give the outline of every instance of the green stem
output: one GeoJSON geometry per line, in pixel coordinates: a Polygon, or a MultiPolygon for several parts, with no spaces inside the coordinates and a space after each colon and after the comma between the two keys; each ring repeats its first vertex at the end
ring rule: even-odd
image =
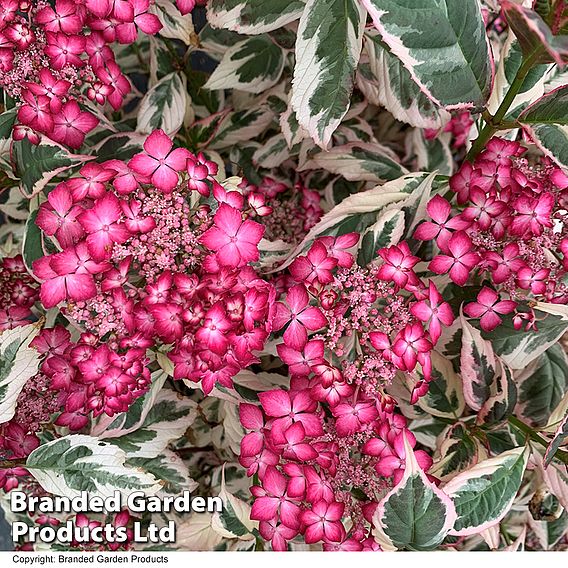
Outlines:
{"type": "MultiPolygon", "coordinates": [[[[514,416],[509,416],[508,419],[509,424],[510,424],[529,437],[533,441],[541,445],[546,448],[549,446],[549,442],[542,437],[534,431],[531,427],[520,420],[514,416]]],[[[564,463],[568,465],[568,452],[559,450],[555,453],[554,457],[558,459],[564,463]]]]}
{"type": "Polygon", "coordinates": [[[24,466],[26,462],[26,458],[19,458],[17,459],[0,460],[0,470],[7,469],[9,469],[20,466],[24,466]]]}
{"type": "Polygon", "coordinates": [[[467,161],[473,161],[477,156],[485,147],[487,143],[496,132],[502,128],[501,124],[509,109],[521,88],[527,75],[534,65],[540,53],[541,47],[533,52],[530,56],[524,58],[503,100],[493,118],[487,122],[472,146],[466,157],[467,161]]]}

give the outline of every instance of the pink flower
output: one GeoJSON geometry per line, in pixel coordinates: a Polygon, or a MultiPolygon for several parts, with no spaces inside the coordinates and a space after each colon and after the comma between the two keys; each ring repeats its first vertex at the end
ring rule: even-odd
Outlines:
{"type": "Polygon", "coordinates": [[[320,241],[316,241],[312,246],[306,256],[297,257],[290,266],[289,270],[293,278],[298,282],[312,283],[315,279],[321,284],[328,284],[333,282],[333,275],[331,271],[337,266],[338,262],[336,258],[329,256],[326,246],[320,241]]]}
{"type": "Polygon", "coordinates": [[[292,376],[306,376],[310,374],[312,367],[324,363],[323,354],[324,356],[324,344],[322,340],[312,340],[307,342],[302,350],[296,350],[283,344],[277,345],[277,352],[282,361],[289,366],[289,371],[292,376]]]}
{"type": "Polygon", "coordinates": [[[56,70],[62,70],[65,66],[69,65],[77,67],[83,67],[84,61],[79,57],[85,50],[85,37],[77,35],[67,35],[63,33],[57,33],[47,32],[47,45],[44,51],[50,58],[51,67],[56,70]]]}
{"type": "Polygon", "coordinates": [[[149,306],[149,310],[153,317],[155,322],[155,331],[165,343],[171,343],[182,338],[183,334],[183,330],[182,307],[176,304],[168,303],[158,303],[149,306]]]}
{"type": "Polygon", "coordinates": [[[127,241],[130,236],[130,232],[121,221],[123,217],[119,200],[114,195],[109,193],[103,198],[97,201],[92,209],[86,211],[80,215],[78,219],[82,226],[88,234],[87,240],[86,240],[89,251],[95,260],[100,261],[109,257],[114,243],[121,244],[127,241]]]}
{"type": "Polygon", "coordinates": [[[298,528],[300,524],[300,517],[301,509],[293,500],[288,497],[286,492],[287,486],[286,477],[273,466],[267,467],[262,480],[262,486],[252,486],[251,491],[256,498],[252,506],[250,515],[251,519],[262,521],[269,521],[276,520],[279,516],[283,524],[291,528],[298,528]]]}
{"type": "Polygon", "coordinates": [[[418,360],[418,354],[430,352],[433,347],[431,341],[427,338],[427,334],[421,323],[417,323],[409,324],[397,334],[393,343],[392,351],[397,357],[401,358],[403,363],[402,370],[412,371],[415,367],[418,360]]]}
{"type": "Polygon", "coordinates": [[[533,199],[523,196],[516,200],[513,205],[517,215],[514,216],[510,230],[513,235],[520,237],[529,236],[532,234],[538,236],[542,234],[544,227],[552,228],[553,225],[551,217],[555,202],[554,194],[548,193],[544,193],[537,199],[533,199]]]}
{"type": "Polygon", "coordinates": [[[70,82],[66,80],[56,78],[49,69],[43,68],[39,73],[39,77],[40,83],[28,82],[24,82],[24,87],[36,96],[46,96],[50,101],[50,110],[53,114],[59,112],[62,106],[62,99],[68,92],[71,86],[70,82]]]}
{"type": "Polygon", "coordinates": [[[306,525],[305,536],[305,543],[312,544],[321,541],[341,542],[345,535],[345,530],[341,521],[344,510],[344,503],[320,501],[312,505],[311,510],[304,511],[302,515],[302,522],[306,525]]]}
{"type": "Polygon", "coordinates": [[[488,252],[484,254],[484,261],[489,265],[491,272],[491,276],[494,284],[500,284],[508,280],[512,275],[516,273],[521,269],[526,266],[524,261],[519,256],[520,251],[519,246],[515,243],[509,243],[504,247],[501,255],[495,252],[488,252]]]}
{"type": "Polygon", "coordinates": [[[438,274],[443,274],[448,273],[453,282],[461,286],[465,285],[473,267],[477,265],[480,261],[479,256],[475,253],[471,252],[473,247],[470,237],[464,231],[458,231],[452,235],[448,243],[448,255],[437,255],[429,264],[429,269],[438,274]]]}
{"type": "Polygon", "coordinates": [[[28,475],[28,471],[24,468],[20,467],[14,467],[0,470],[0,488],[4,489],[5,492],[8,492],[18,487],[19,483],[18,477],[22,477],[28,475]]]}
{"type": "Polygon", "coordinates": [[[176,5],[181,14],[184,15],[191,13],[197,3],[196,0],[176,0],[176,5]]]}
{"type": "Polygon", "coordinates": [[[259,259],[258,245],[264,232],[263,226],[251,220],[243,221],[241,212],[223,202],[214,215],[214,226],[209,229],[201,236],[200,240],[206,247],[215,252],[215,256],[221,265],[233,268],[241,267],[248,263],[259,259]]]}
{"type": "Polygon", "coordinates": [[[432,218],[432,222],[426,221],[419,225],[414,234],[414,238],[425,241],[436,240],[438,247],[444,252],[448,252],[448,243],[453,230],[462,230],[468,227],[469,223],[462,220],[459,216],[449,219],[451,212],[451,205],[447,200],[437,194],[429,202],[427,206],[428,215],[432,218]]]}
{"type": "Polygon", "coordinates": [[[469,194],[472,187],[478,187],[486,192],[491,187],[493,182],[491,178],[484,176],[482,172],[476,169],[467,161],[465,161],[458,172],[451,178],[449,184],[451,189],[458,194],[457,199],[458,204],[463,204],[467,202],[469,198],[469,194]]]}
{"type": "Polygon", "coordinates": [[[480,325],[483,330],[487,331],[491,331],[501,324],[501,319],[500,315],[506,314],[512,312],[516,306],[516,302],[509,300],[505,300],[499,301],[499,295],[493,289],[484,286],[477,296],[477,302],[473,302],[465,305],[464,312],[469,316],[475,318],[480,318],[480,325]]]}
{"type": "Polygon", "coordinates": [[[306,434],[305,429],[301,422],[296,422],[286,429],[283,433],[284,440],[280,439],[276,447],[281,450],[284,458],[289,460],[298,461],[307,461],[315,459],[319,454],[309,443],[305,442],[306,434]]]}
{"type": "Polygon", "coordinates": [[[520,288],[525,289],[530,289],[534,295],[545,294],[550,275],[551,270],[546,267],[535,272],[529,267],[524,267],[519,269],[517,275],[517,282],[520,288]]]}
{"type": "Polygon", "coordinates": [[[333,414],[336,419],[336,424],[337,434],[341,437],[345,437],[360,431],[364,425],[373,422],[378,416],[378,412],[374,403],[370,401],[367,402],[361,401],[354,404],[348,403],[343,403],[339,404],[332,409],[333,414]]]}
{"type": "Polygon", "coordinates": [[[284,334],[283,338],[286,345],[298,350],[302,349],[306,343],[308,338],[307,330],[315,331],[321,329],[327,325],[327,320],[319,308],[309,306],[309,297],[304,284],[299,284],[289,289],[286,298],[286,304],[279,302],[277,305],[277,310],[273,325],[275,330],[279,330],[289,323],[284,334]]]}
{"type": "Polygon", "coordinates": [[[99,121],[91,112],[81,111],[79,105],[73,99],[64,104],[59,114],[54,115],[53,122],[53,131],[50,135],[52,139],[73,148],[78,148],[83,144],[86,134],[95,128],[99,121]]]}
{"type": "Polygon", "coordinates": [[[454,319],[454,315],[449,304],[443,301],[443,298],[432,281],[429,282],[428,299],[422,300],[411,305],[410,311],[416,318],[425,323],[428,322],[428,330],[433,342],[436,343],[441,335],[441,324],[448,326],[452,325],[454,319]]]}
{"type": "Polygon", "coordinates": [[[83,21],[77,12],[76,5],[72,0],[56,0],[54,9],[48,6],[38,11],[35,18],[37,23],[42,25],[46,31],[53,32],[62,32],[65,34],[78,34],[82,29],[83,25],[83,21]]]}
{"type": "Polygon", "coordinates": [[[80,201],[88,197],[94,199],[98,199],[104,196],[106,192],[106,185],[116,174],[115,170],[100,164],[94,162],[90,162],[83,166],[79,171],[80,177],[76,177],[69,179],[66,183],[71,191],[74,201],[80,201]]]}
{"type": "Polygon", "coordinates": [[[481,230],[486,230],[492,225],[493,219],[499,217],[505,210],[507,206],[503,201],[500,201],[494,196],[487,194],[479,188],[473,187],[470,191],[469,199],[470,205],[465,209],[461,215],[463,219],[470,222],[475,221],[481,230]]]}
{"type": "Polygon", "coordinates": [[[297,393],[293,396],[288,392],[281,390],[273,390],[271,391],[261,392],[258,396],[264,411],[267,416],[275,419],[272,423],[270,432],[282,441],[284,440],[283,433],[293,424],[298,422],[302,423],[306,435],[312,437],[322,435],[323,431],[321,420],[314,412],[316,408],[317,403],[311,399],[308,391],[302,391],[297,393]]]}
{"type": "Polygon", "coordinates": [[[151,177],[151,181],[153,185],[166,193],[170,193],[175,188],[179,182],[179,172],[185,169],[189,152],[183,148],[179,148],[172,150],[173,144],[172,140],[161,130],[156,130],[145,140],[144,147],[145,153],[140,153],[134,156],[130,161],[128,165],[133,171],[142,175],[151,177]]]}
{"type": "Polygon", "coordinates": [[[264,425],[264,417],[262,412],[257,406],[250,404],[244,403],[239,405],[239,415],[241,424],[250,432],[244,436],[241,442],[241,456],[254,456],[262,451],[264,444],[264,437],[263,433],[264,425]]]}
{"type": "MultiPolygon", "coordinates": [[[[107,99],[110,105],[116,110],[120,109],[124,99],[131,89],[130,82],[122,73],[119,66],[112,60],[104,60],[104,66],[95,68],[95,72],[100,81],[110,89],[107,99]]],[[[105,92],[109,91],[106,88],[105,92]]]]}
{"type": "Polygon", "coordinates": [[[51,191],[48,196],[48,202],[41,205],[36,219],[36,223],[48,236],[55,236],[62,247],[68,247],[79,241],[85,233],[77,218],[83,212],[83,208],[77,205],[73,205],[73,200],[70,191],[65,184],[59,184],[56,188],[51,191]]]}
{"type": "Polygon", "coordinates": [[[420,260],[418,257],[412,255],[407,242],[403,242],[398,245],[394,245],[388,248],[384,248],[378,251],[378,253],[384,261],[379,270],[377,277],[382,280],[394,282],[399,288],[405,288],[409,285],[417,285],[418,279],[414,273],[413,268],[420,260]]]}
{"type": "Polygon", "coordinates": [[[216,303],[207,311],[203,325],[196,333],[196,339],[202,342],[215,353],[222,356],[226,351],[229,343],[226,333],[231,329],[232,325],[230,321],[227,317],[224,309],[221,303],[216,303]]]}
{"type": "Polygon", "coordinates": [[[18,110],[18,120],[23,124],[41,132],[49,134],[53,130],[54,122],[51,107],[51,100],[46,96],[35,96],[29,91],[23,91],[22,96],[24,103],[18,110]]]}

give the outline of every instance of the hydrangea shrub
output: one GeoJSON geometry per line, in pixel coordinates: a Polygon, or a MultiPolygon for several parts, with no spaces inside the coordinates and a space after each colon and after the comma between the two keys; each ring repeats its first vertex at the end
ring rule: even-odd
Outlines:
{"type": "MultiPolygon", "coordinates": [[[[563,550],[568,544],[568,75],[568,3],[564,0],[413,0],[309,0],[261,2],[257,0],[61,0],[49,1],[0,0],[0,503],[10,516],[40,526],[114,524],[130,532],[133,521],[151,521],[151,514],[10,513],[9,493],[16,488],[30,494],[74,496],[81,486],[96,494],[141,490],[147,495],[218,494],[225,505],[223,512],[176,517],[177,541],[163,549],[292,551],[563,550]]],[[[144,549],[131,538],[125,543],[72,542],[68,550],[144,549]]],[[[22,539],[16,547],[31,551],[35,545],[22,539]]]]}

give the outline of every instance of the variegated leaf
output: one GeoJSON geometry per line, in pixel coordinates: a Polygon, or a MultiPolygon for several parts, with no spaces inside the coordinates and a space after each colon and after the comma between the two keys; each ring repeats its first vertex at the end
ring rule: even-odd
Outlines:
{"type": "Polygon", "coordinates": [[[197,414],[195,401],[185,398],[181,398],[174,391],[167,389],[162,389],[158,394],[152,406],[149,410],[144,420],[137,429],[123,436],[107,438],[107,441],[124,450],[129,458],[154,458],[161,454],[170,442],[176,440],[182,436],[195,419],[197,414]]]}
{"type": "Polygon", "coordinates": [[[28,456],[25,466],[47,493],[71,497],[79,496],[84,491],[104,497],[112,496],[117,490],[126,495],[134,491],[142,491],[149,495],[156,493],[161,488],[155,477],[135,467],[126,465],[126,455],[124,451],[95,437],[83,435],[69,435],[41,445],[28,456]]]}
{"type": "Polygon", "coordinates": [[[150,7],[150,11],[156,14],[162,24],[162,28],[160,33],[163,37],[180,40],[187,45],[197,45],[197,37],[194,31],[193,20],[191,13],[182,16],[171,0],[155,0],[154,4],[150,7]]]}
{"type": "Polygon", "coordinates": [[[552,460],[557,451],[560,447],[568,442],[568,412],[559,425],[552,438],[546,450],[544,457],[544,463],[546,467],[552,460]]]}
{"type": "Polygon", "coordinates": [[[265,103],[256,108],[249,110],[234,111],[227,114],[223,119],[220,124],[213,140],[209,147],[212,149],[218,150],[230,147],[236,144],[244,142],[256,137],[265,131],[274,119],[274,114],[265,103]]]}
{"type": "Polygon", "coordinates": [[[291,104],[299,123],[320,147],[327,150],[332,135],[349,109],[355,70],[358,63],[362,47],[362,38],[366,17],[365,11],[356,0],[308,0],[299,24],[296,43],[296,61],[292,86],[291,104]]]}
{"type": "Polygon", "coordinates": [[[444,492],[451,497],[455,505],[458,517],[450,534],[460,536],[465,536],[478,533],[498,523],[508,512],[519,489],[530,453],[526,447],[519,447],[483,461],[453,478],[443,487],[444,492]]]}
{"type": "Polygon", "coordinates": [[[371,95],[370,102],[385,108],[398,120],[419,128],[439,129],[446,124],[450,117],[449,113],[440,108],[427,96],[423,93],[399,58],[392,54],[388,47],[384,44],[376,30],[365,32],[364,41],[365,51],[367,55],[370,76],[365,79],[372,82],[373,88],[370,92],[363,87],[363,91],[367,96],[371,95]]]}
{"type": "Polygon", "coordinates": [[[177,73],[171,73],[158,81],[146,94],[140,104],[137,120],[137,130],[144,133],[150,133],[154,130],[161,129],[171,136],[183,125],[186,112],[191,102],[187,93],[184,79],[177,73]]]}
{"type": "Polygon", "coordinates": [[[279,133],[267,140],[264,145],[255,152],[252,157],[253,163],[260,167],[269,169],[278,167],[290,157],[290,152],[285,138],[282,133],[279,133]]]}
{"type": "Polygon", "coordinates": [[[280,78],[284,67],[285,60],[283,50],[267,35],[260,35],[244,40],[231,47],[225,52],[221,61],[206,83],[204,87],[212,90],[225,89],[236,89],[253,93],[260,93],[276,84],[280,78]]]}
{"type": "Polygon", "coordinates": [[[498,373],[499,362],[494,353],[490,342],[483,339],[480,332],[470,324],[461,313],[460,318],[462,329],[462,337],[460,369],[463,385],[463,391],[465,399],[469,407],[476,411],[480,410],[489,397],[491,385],[498,373]]]}
{"type": "Polygon", "coordinates": [[[449,109],[466,108],[482,108],[489,96],[492,84],[492,65],[488,40],[478,0],[412,0],[361,0],[371,16],[375,26],[393,54],[398,57],[425,94],[439,105],[449,109]]]}
{"type": "Polygon", "coordinates": [[[441,543],[456,521],[456,510],[450,498],[433,483],[429,481],[417,462],[412,449],[405,436],[405,468],[403,477],[395,487],[381,500],[373,517],[373,534],[384,549],[431,550],[441,543]]]}
{"type": "Polygon", "coordinates": [[[209,0],[207,4],[207,20],[214,27],[230,29],[239,33],[251,35],[265,33],[279,28],[299,18],[304,9],[305,0],[209,0]]]}
{"type": "Polygon", "coordinates": [[[334,147],[329,151],[322,151],[315,154],[300,169],[301,171],[317,169],[324,169],[332,173],[341,175],[350,181],[370,181],[377,182],[394,180],[408,172],[402,165],[394,153],[388,148],[377,143],[352,142],[341,146],[334,147]]]}
{"type": "Polygon", "coordinates": [[[485,424],[492,425],[504,421],[512,413],[517,402],[517,389],[515,381],[513,379],[513,373],[511,369],[501,361],[499,361],[499,372],[490,385],[490,391],[489,396],[477,414],[476,424],[485,424]]]}
{"type": "Polygon", "coordinates": [[[40,362],[40,355],[35,349],[29,346],[30,342],[35,338],[42,326],[37,323],[32,323],[28,325],[20,326],[13,329],[0,332],[0,424],[7,422],[14,416],[18,397],[28,380],[37,373],[40,362]]]}
{"type": "Polygon", "coordinates": [[[531,105],[519,116],[519,120],[534,141],[545,154],[564,168],[568,168],[568,85],[558,88],[547,94],[531,105]]]}
{"type": "Polygon", "coordinates": [[[404,234],[405,228],[405,214],[401,208],[387,210],[379,216],[378,221],[368,229],[360,240],[359,244],[357,261],[360,266],[365,266],[377,257],[378,250],[398,243],[404,234]]]}
{"type": "Polygon", "coordinates": [[[199,485],[189,476],[188,467],[178,455],[169,449],[161,451],[160,455],[153,458],[146,458],[140,457],[132,458],[128,458],[126,464],[142,470],[154,476],[155,478],[160,480],[161,488],[157,495],[177,495],[186,490],[193,492],[199,485]]]}

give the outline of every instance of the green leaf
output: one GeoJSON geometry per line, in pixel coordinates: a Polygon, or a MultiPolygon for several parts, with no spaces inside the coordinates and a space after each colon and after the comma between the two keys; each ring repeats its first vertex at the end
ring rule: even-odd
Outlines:
{"type": "Polygon", "coordinates": [[[182,16],[176,6],[169,0],[154,0],[153,6],[150,7],[150,11],[156,14],[162,24],[162,27],[159,33],[162,37],[181,40],[185,44],[189,46],[196,45],[192,14],[190,13],[182,16]]]}
{"type": "Polygon", "coordinates": [[[548,349],[525,370],[517,379],[520,384],[519,389],[519,402],[522,414],[536,424],[541,425],[546,423],[568,389],[568,362],[565,351],[561,345],[555,344],[548,349]]]}
{"type": "Polygon", "coordinates": [[[274,118],[274,114],[269,108],[267,104],[263,104],[257,107],[247,110],[234,111],[228,113],[220,124],[213,140],[208,148],[217,150],[226,148],[255,138],[265,131],[272,122],[274,118]]]}
{"type": "Polygon", "coordinates": [[[25,466],[47,493],[72,497],[79,496],[82,491],[88,491],[91,495],[110,496],[117,490],[126,495],[136,490],[143,491],[147,494],[154,494],[160,489],[160,485],[153,476],[134,467],[125,465],[126,455],[124,451],[95,437],[83,435],[69,435],[41,445],[28,456],[25,466]]]}
{"type": "Polygon", "coordinates": [[[452,418],[457,419],[464,411],[465,405],[461,381],[453,368],[451,361],[436,351],[431,351],[432,369],[432,379],[429,383],[429,389],[425,396],[419,399],[418,404],[423,410],[434,416],[445,418],[452,418]]]}
{"type": "Polygon", "coordinates": [[[93,421],[90,434],[96,436],[102,439],[124,436],[140,428],[144,423],[154,404],[160,395],[161,390],[168,376],[163,370],[159,370],[152,373],[150,389],[142,396],[136,399],[126,412],[120,413],[113,417],[103,414],[93,421]]]}
{"type": "Polygon", "coordinates": [[[324,169],[332,173],[341,175],[350,181],[370,181],[377,182],[392,181],[408,172],[400,163],[396,155],[388,148],[377,143],[352,142],[347,144],[334,147],[330,151],[316,153],[301,167],[299,171],[319,169],[324,169]]]}
{"type": "Polygon", "coordinates": [[[267,140],[253,155],[253,163],[259,167],[272,169],[278,167],[286,160],[290,157],[290,154],[286,140],[281,132],[267,140]]]}
{"type": "Polygon", "coordinates": [[[458,536],[466,536],[478,533],[498,523],[509,510],[520,487],[530,452],[524,447],[519,447],[492,458],[483,461],[453,478],[444,487],[444,492],[451,497],[455,505],[458,517],[450,534],[458,536]]]}
{"type": "MultiPolygon", "coordinates": [[[[494,87],[487,106],[490,113],[495,114],[512,84],[517,73],[522,63],[523,56],[521,46],[513,33],[509,31],[499,57],[499,63],[496,74],[494,87]]],[[[544,93],[545,83],[552,65],[546,64],[540,64],[531,68],[524,80],[510,107],[505,119],[512,120],[532,102],[540,98],[544,93]]]]}
{"type": "Polygon", "coordinates": [[[139,457],[127,459],[126,464],[142,470],[154,476],[155,478],[160,480],[161,485],[160,494],[177,495],[186,490],[193,491],[198,487],[197,483],[189,477],[188,467],[179,456],[170,450],[165,449],[161,452],[159,456],[152,458],[145,458],[139,457]]]}
{"type": "Polygon", "coordinates": [[[16,167],[16,174],[20,179],[23,191],[29,197],[42,191],[52,179],[71,167],[78,165],[93,158],[86,156],[72,154],[63,147],[53,142],[45,140],[37,146],[30,143],[28,139],[13,142],[13,151],[16,167]]]}
{"type": "Polygon", "coordinates": [[[260,35],[244,40],[229,48],[225,53],[221,61],[206,83],[204,87],[212,90],[225,89],[236,89],[253,93],[260,93],[276,84],[279,80],[283,70],[285,61],[282,49],[271,40],[270,36],[260,35]]]}
{"type": "Polygon", "coordinates": [[[207,20],[213,27],[226,28],[239,33],[254,35],[268,32],[281,27],[299,18],[303,11],[305,2],[301,0],[210,0],[207,4],[207,20]]]}
{"type": "Polygon", "coordinates": [[[543,152],[562,167],[568,168],[568,86],[562,86],[545,95],[530,106],[519,116],[519,120],[531,137],[543,152]]]}
{"type": "Polygon", "coordinates": [[[482,108],[489,96],[492,84],[492,67],[489,45],[478,0],[370,0],[362,0],[383,40],[393,54],[397,56],[424,93],[439,105],[448,108],[482,108]]]}
{"type": "Polygon", "coordinates": [[[456,511],[452,502],[446,494],[429,481],[416,461],[413,451],[405,436],[405,450],[406,460],[404,474],[400,481],[379,503],[373,519],[374,530],[373,534],[384,549],[390,547],[420,551],[431,550],[441,543],[456,520],[456,511]]]}
{"type": "Polygon", "coordinates": [[[567,442],[568,438],[568,412],[558,427],[552,439],[547,448],[544,456],[544,460],[545,466],[549,464],[553,459],[555,454],[559,448],[567,442]]]}
{"type": "Polygon", "coordinates": [[[258,522],[250,519],[251,508],[252,507],[226,490],[225,475],[225,467],[223,465],[221,485],[221,490],[219,494],[224,506],[222,512],[215,512],[212,517],[211,527],[224,538],[238,538],[242,540],[249,540],[254,539],[253,532],[258,529],[258,522]]]}
{"type": "Polygon", "coordinates": [[[360,241],[358,256],[357,261],[359,265],[364,267],[377,257],[378,250],[398,243],[403,235],[405,227],[405,216],[402,209],[394,209],[386,211],[380,215],[376,223],[369,228],[360,241]]]}
{"type": "Polygon", "coordinates": [[[330,143],[332,135],[349,109],[353,87],[354,75],[359,59],[362,47],[362,39],[366,18],[365,9],[355,0],[308,0],[299,24],[296,43],[296,61],[292,85],[291,104],[299,123],[320,147],[327,149],[330,143]]]}
{"type": "Polygon", "coordinates": [[[169,135],[175,134],[183,124],[187,108],[191,104],[186,90],[185,81],[179,73],[171,73],[158,81],[145,95],[140,104],[137,119],[137,131],[144,133],[150,133],[157,129],[162,129],[169,135]]]}
{"type": "Polygon", "coordinates": [[[439,457],[428,471],[432,475],[442,480],[453,477],[458,473],[474,465],[479,459],[480,454],[485,457],[487,454],[479,445],[477,441],[469,432],[465,424],[459,422],[448,428],[439,444],[439,457]]]}
{"type": "Polygon", "coordinates": [[[532,57],[538,63],[547,63],[556,62],[561,68],[568,57],[568,38],[564,36],[554,36],[547,23],[533,10],[509,0],[503,0],[502,7],[508,23],[515,34],[526,58],[532,57]]]}
{"type": "Polygon", "coordinates": [[[450,118],[448,113],[439,107],[427,96],[423,92],[410,73],[404,66],[399,58],[392,54],[386,44],[382,42],[377,30],[369,30],[365,32],[364,41],[365,50],[368,56],[368,74],[361,68],[358,80],[358,85],[370,102],[378,106],[383,106],[398,120],[419,128],[440,129],[450,118]]]}
{"type": "Polygon", "coordinates": [[[517,402],[517,389],[512,370],[500,361],[499,368],[499,372],[491,384],[490,389],[490,395],[478,412],[476,422],[478,424],[495,424],[504,421],[513,411],[517,402]]]}
{"type": "Polygon", "coordinates": [[[496,354],[512,369],[523,369],[532,361],[537,358],[556,342],[568,330],[568,311],[565,306],[558,306],[537,301],[534,310],[538,323],[538,330],[521,331],[515,330],[510,319],[505,319],[501,325],[492,332],[482,332],[482,336],[490,341],[496,354]]]}
{"type": "Polygon", "coordinates": [[[461,313],[460,318],[462,329],[462,340],[460,364],[460,368],[463,384],[463,389],[465,400],[470,408],[478,412],[490,396],[490,388],[498,373],[498,367],[499,363],[495,356],[490,342],[484,339],[479,331],[471,325],[461,313]]]}
{"type": "Polygon", "coordinates": [[[26,221],[22,247],[22,254],[25,265],[30,272],[32,271],[33,262],[41,257],[45,256],[42,244],[42,233],[40,229],[36,224],[36,221],[39,209],[35,209],[30,215],[26,221]]]}
{"type": "Polygon", "coordinates": [[[12,419],[15,413],[18,396],[29,379],[36,375],[40,362],[39,352],[29,346],[30,343],[39,332],[41,327],[37,322],[29,325],[19,326],[13,329],[0,332],[0,425],[12,419]]]}
{"type": "Polygon", "coordinates": [[[195,402],[189,399],[182,399],[175,392],[168,389],[163,389],[158,394],[141,425],[133,431],[125,435],[111,438],[104,436],[107,441],[117,446],[126,452],[128,459],[136,457],[145,458],[155,458],[164,451],[168,444],[182,436],[195,419],[197,414],[195,402]]]}

